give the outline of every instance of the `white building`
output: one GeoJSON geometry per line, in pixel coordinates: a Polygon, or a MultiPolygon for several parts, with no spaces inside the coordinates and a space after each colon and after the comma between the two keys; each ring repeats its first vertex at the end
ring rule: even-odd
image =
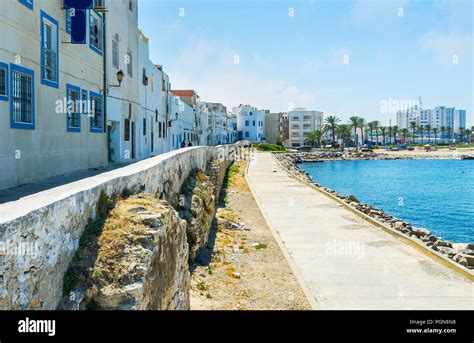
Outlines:
{"type": "Polygon", "coordinates": [[[405,110],[397,112],[397,124],[400,129],[406,128],[411,129],[410,124],[411,122],[415,122],[417,126],[421,125],[426,126],[428,125],[432,128],[440,129],[443,127],[450,130],[454,133],[458,132],[460,128],[465,128],[466,122],[466,110],[459,110],[452,107],[438,106],[433,109],[422,109],[420,105],[416,105],[405,110]]]}
{"type": "Polygon", "coordinates": [[[107,138],[104,125],[104,100],[103,45],[102,14],[94,10],[87,10],[85,14],[89,24],[86,28],[86,44],[71,44],[69,12],[61,6],[63,1],[42,1],[23,0],[19,1],[0,1],[0,30],[1,34],[0,65],[0,112],[3,119],[0,123],[0,189],[11,187],[41,179],[77,170],[103,166],[107,164],[107,138]]]}
{"type": "Polygon", "coordinates": [[[232,107],[232,114],[236,116],[237,122],[237,140],[248,140],[254,143],[262,142],[265,141],[265,116],[266,110],[259,110],[256,108],[249,105],[243,105],[241,104],[237,107],[232,107]]]}
{"type": "Polygon", "coordinates": [[[199,108],[200,102],[199,97],[194,90],[172,90],[171,92],[173,96],[172,99],[170,116],[171,118],[171,135],[172,149],[180,148],[183,143],[187,146],[191,143],[194,147],[199,144],[200,121],[199,108]]]}
{"type": "Polygon", "coordinates": [[[311,110],[307,110],[304,108],[296,108],[293,110],[288,112],[289,128],[289,146],[296,147],[306,145],[305,142],[306,134],[313,131],[317,130],[321,130],[323,121],[323,112],[311,110]]]}
{"type": "Polygon", "coordinates": [[[106,52],[107,59],[106,63],[107,77],[109,81],[107,101],[107,125],[110,133],[110,154],[112,161],[121,162],[127,162],[138,160],[141,153],[138,148],[141,133],[139,87],[141,83],[141,75],[138,71],[138,6],[136,0],[124,1],[107,1],[106,28],[107,33],[106,52]],[[123,80],[118,88],[117,74],[121,70],[124,75],[123,80]]]}

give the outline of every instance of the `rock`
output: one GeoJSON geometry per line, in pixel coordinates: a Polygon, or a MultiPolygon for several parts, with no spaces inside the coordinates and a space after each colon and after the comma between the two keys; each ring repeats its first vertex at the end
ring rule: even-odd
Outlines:
{"type": "Polygon", "coordinates": [[[437,241],[438,240],[437,237],[436,237],[432,235],[428,236],[427,239],[428,241],[433,243],[437,241]]]}
{"type": "Polygon", "coordinates": [[[353,201],[349,203],[350,206],[355,207],[359,204],[358,203],[353,201]]]}
{"type": "Polygon", "coordinates": [[[394,223],[394,227],[395,229],[399,229],[404,226],[404,222],[400,221],[395,221],[394,223]]]}
{"type": "Polygon", "coordinates": [[[473,244],[465,243],[453,243],[452,246],[456,252],[457,253],[458,253],[464,250],[474,250],[474,246],[473,244]]]}
{"type": "Polygon", "coordinates": [[[419,238],[424,237],[430,235],[430,231],[428,230],[427,229],[414,227],[412,230],[413,233],[419,238]]]}
{"type": "Polygon", "coordinates": [[[456,255],[456,259],[455,260],[460,264],[466,267],[474,267],[474,256],[461,253],[456,255]]]}
{"type": "Polygon", "coordinates": [[[435,245],[439,247],[447,247],[452,248],[452,243],[445,241],[441,239],[439,239],[435,241],[435,245]]]}
{"type": "Polygon", "coordinates": [[[454,249],[453,249],[449,247],[441,246],[437,246],[439,251],[444,254],[448,255],[450,257],[455,255],[454,249]]]}
{"type": "Polygon", "coordinates": [[[358,200],[354,195],[350,195],[349,194],[348,199],[352,202],[360,203],[360,201],[358,201],[358,200]]]}

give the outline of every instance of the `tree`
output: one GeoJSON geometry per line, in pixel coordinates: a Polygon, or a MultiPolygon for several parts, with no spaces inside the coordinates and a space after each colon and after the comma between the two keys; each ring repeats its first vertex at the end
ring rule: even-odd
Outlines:
{"type": "Polygon", "coordinates": [[[393,129],[392,126],[388,126],[387,130],[388,132],[389,144],[391,144],[392,134],[393,129]]]}
{"type": "Polygon", "coordinates": [[[368,123],[367,122],[367,127],[370,133],[370,140],[373,144],[373,132],[375,129],[375,123],[376,122],[372,121],[368,123]]]}
{"type": "Polygon", "coordinates": [[[469,144],[471,144],[471,142],[473,131],[470,129],[465,129],[465,133],[469,144]]]}
{"type": "Polygon", "coordinates": [[[420,133],[421,140],[421,144],[423,144],[423,133],[424,127],[423,125],[419,125],[418,129],[420,133]]]}
{"type": "Polygon", "coordinates": [[[366,123],[365,119],[361,118],[359,118],[358,121],[358,128],[360,129],[361,135],[361,139],[363,145],[364,142],[364,128],[366,127],[366,123]]]}
{"type": "Polygon", "coordinates": [[[437,143],[437,139],[438,127],[437,129],[436,127],[432,129],[434,136],[434,142],[437,143]]]}
{"type": "Polygon", "coordinates": [[[458,132],[459,134],[460,143],[461,142],[463,141],[463,137],[465,132],[465,129],[462,127],[460,127],[458,132]]]}
{"type": "Polygon", "coordinates": [[[412,142],[414,145],[415,141],[415,132],[417,128],[417,125],[415,121],[411,121],[410,124],[410,128],[412,131],[412,142]]]}
{"type": "Polygon", "coordinates": [[[443,138],[443,142],[445,141],[445,137],[446,127],[442,126],[440,128],[441,136],[442,140],[443,138]]]}
{"type": "Polygon", "coordinates": [[[392,127],[392,131],[394,139],[394,143],[396,144],[397,135],[399,132],[399,130],[398,125],[397,127],[396,125],[392,127]]]}
{"type": "Polygon", "coordinates": [[[329,116],[325,119],[324,132],[331,131],[332,135],[332,144],[334,148],[335,146],[336,141],[335,140],[336,128],[340,120],[338,117],[334,116],[329,116]]]}
{"type": "Polygon", "coordinates": [[[431,143],[431,136],[430,138],[431,130],[432,130],[430,125],[428,124],[426,125],[425,125],[424,129],[425,129],[428,135],[428,143],[431,143]]]}
{"type": "Polygon", "coordinates": [[[403,137],[403,142],[406,143],[406,139],[409,134],[409,130],[406,128],[404,128],[400,131],[403,137]]]}
{"type": "Polygon", "coordinates": [[[343,143],[350,139],[351,133],[351,125],[347,124],[341,124],[336,127],[336,131],[337,133],[339,138],[343,140],[343,143]]]}
{"type": "Polygon", "coordinates": [[[382,145],[385,145],[386,141],[385,139],[387,131],[387,127],[382,126],[381,128],[380,126],[380,131],[382,135],[382,145]]]}
{"type": "Polygon", "coordinates": [[[307,132],[305,135],[305,143],[309,143],[311,146],[313,148],[316,143],[318,147],[321,145],[321,141],[323,134],[320,130],[314,130],[316,131],[307,132]]]}
{"type": "Polygon", "coordinates": [[[356,147],[358,146],[357,135],[358,122],[360,118],[357,116],[353,116],[349,118],[349,120],[351,128],[353,128],[354,132],[354,147],[356,147]]]}
{"type": "Polygon", "coordinates": [[[447,130],[448,137],[451,139],[452,138],[452,134],[453,130],[451,127],[448,127],[447,130]]]}
{"type": "Polygon", "coordinates": [[[374,126],[374,130],[376,134],[376,143],[378,146],[378,140],[379,132],[381,125],[380,121],[375,121],[373,122],[374,126]]]}

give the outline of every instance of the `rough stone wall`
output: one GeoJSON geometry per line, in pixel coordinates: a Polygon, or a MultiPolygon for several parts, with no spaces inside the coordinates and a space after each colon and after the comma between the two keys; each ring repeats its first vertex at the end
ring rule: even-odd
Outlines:
{"type": "Polygon", "coordinates": [[[180,215],[188,222],[187,233],[191,260],[196,258],[201,248],[207,244],[212,223],[216,212],[216,208],[225,174],[230,162],[227,160],[221,160],[213,159],[208,165],[206,173],[199,171],[191,178],[183,191],[181,197],[183,201],[180,205],[180,215]]]}
{"type": "Polygon", "coordinates": [[[148,194],[139,194],[119,203],[111,212],[99,240],[99,249],[96,261],[92,271],[94,283],[87,293],[86,301],[93,300],[99,309],[140,310],[178,310],[189,309],[189,293],[190,277],[188,265],[188,247],[186,235],[186,222],[180,218],[177,212],[165,200],[159,200],[148,194]]]}
{"type": "Polygon", "coordinates": [[[192,147],[166,153],[128,166],[36,194],[9,204],[2,205],[0,216],[0,239],[4,247],[0,251],[0,309],[56,309],[62,294],[63,277],[78,247],[79,240],[89,218],[95,218],[95,207],[102,189],[108,194],[120,193],[125,189],[153,194],[167,201],[174,206],[178,205],[181,186],[191,171],[198,169],[205,170],[208,162],[215,158],[230,161],[235,157],[235,152],[249,142],[241,142],[236,144],[222,147],[192,147]],[[17,253],[14,248],[26,247],[26,253],[17,253]]]}

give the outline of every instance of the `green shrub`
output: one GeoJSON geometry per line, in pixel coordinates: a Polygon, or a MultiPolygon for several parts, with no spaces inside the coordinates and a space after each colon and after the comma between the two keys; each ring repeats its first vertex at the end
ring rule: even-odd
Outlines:
{"type": "Polygon", "coordinates": [[[254,145],[257,150],[262,151],[285,151],[285,149],[283,146],[276,144],[263,143],[259,143],[254,145]]]}

